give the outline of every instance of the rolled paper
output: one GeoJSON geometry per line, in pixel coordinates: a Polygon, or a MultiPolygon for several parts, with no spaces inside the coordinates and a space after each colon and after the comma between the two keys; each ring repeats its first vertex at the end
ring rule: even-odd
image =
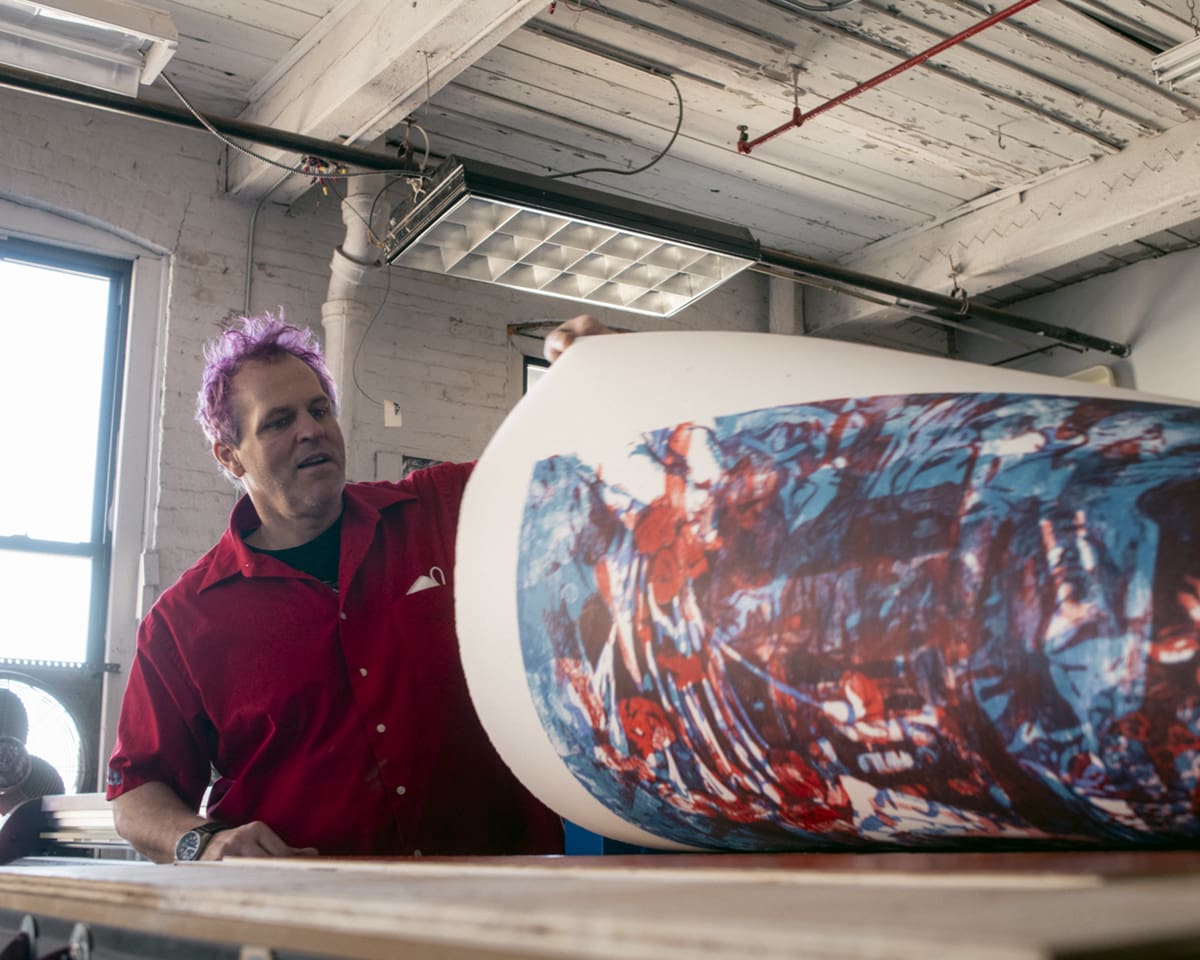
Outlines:
{"type": "Polygon", "coordinates": [[[500,754],[531,791],[572,822],[618,840],[668,849],[776,850],[1030,843],[1155,846],[1200,839],[1200,414],[1191,404],[1102,386],[816,339],[749,334],[672,333],[590,338],[575,343],[506,419],[481,458],[465,495],[459,529],[456,604],[462,657],[474,703],[500,754]]]}

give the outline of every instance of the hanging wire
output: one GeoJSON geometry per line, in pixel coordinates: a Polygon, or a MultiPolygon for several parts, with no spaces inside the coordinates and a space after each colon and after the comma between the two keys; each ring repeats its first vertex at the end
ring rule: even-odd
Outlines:
{"type": "MultiPolygon", "coordinates": [[[[425,180],[424,176],[410,177],[394,177],[381,188],[373,198],[369,214],[369,219],[374,222],[376,209],[379,203],[390,190],[398,183],[402,183],[408,186],[412,193],[412,201],[415,203],[425,191],[424,186],[425,180]]],[[[381,247],[385,246],[386,237],[380,238],[372,233],[372,241],[381,247]]]]}
{"type": "Polygon", "coordinates": [[[256,229],[258,217],[265,204],[272,194],[287,181],[291,175],[290,172],[282,175],[262,196],[258,201],[249,219],[246,246],[246,257],[243,311],[245,315],[249,316],[251,312],[251,298],[253,282],[253,257],[255,245],[256,229]]]}
{"type": "Polygon", "coordinates": [[[652,159],[647,163],[637,168],[630,170],[626,170],[604,167],[592,167],[556,174],[546,175],[543,179],[558,179],[590,173],[610,173],[627,176],[633,175],[644,171],[650,168],[660,161],[669,151],[675,142],[680,132],[683,120],[684,106],[680,89],[674,78],[668,74],[651,71],[656,73],[669,81],[674,88],[678,106],[677,122],[673,134],[664,148],[652,159]]]}
{"type": "Polygon", "coordinates": [[[401,156],[407,157],[410,149],[410,142],[409,137],[411,130],[415,129],[420,133],[424,141],[424,153],[418,167],[419,173],[423,175],[429,160],[430,152],[430,139],[425,129],[410,118],[405,121],[406,126],[404,142],[403,141],[401,156]]]}
{"type": "Polygon", "coordinates": [[[341,169],[328,171],[314,169],[314,163],[324,164],[328,162],[316,157],[306,159],[302,166],[295,166],[280,162],[241,145],[220,132],[205,116],[196,109],[165,73],[160,73],[159,77],[203,127],[227,147],[247,156],[277,168],[290,172],[312,177],[314,182],[335,179],[348,179],[352,177],[376,175],[379,171],[351,172],[341,169]]]}
{"type": "MultiPolygon", "coordinates": [[[[404,140],[397,155],[402,159],[408,159],[411,147],[410,135],[413,128],[419,132],[424,142],[424,151],[418,166],[417,176],[392,175],[376,193],[372,201],[366,221],[366,225],[369,241],[381,250],[385,247],[383,240],[376,234],[372,226],[379,202],[390,189],[398,183],[405,183],[411,190],[415,198],[424,193],[425,172],[430,156],[430,139],[427,131],[409,117],[406,121],[404,140]]],[[[382,403],[371,396],[360,383],[358,376],[359,360],[370,333],[381,314],[390,294],[393,265],[385,263],[385,288],[383,296],[357,346],[351,368],[353,382],[360,394],[373,404],[382,403]]],[[[427,98],[424,105],[425,115],[428,121],[430,90],[429,55],[425,52],[427,98]]]]}
{"type": "MultiPolygon", "coordinates": [[[[416,178],[378,171],[349,172],[342,169],[327,172],[322,168],[329,162],[317,157],[305,158],[305,163],[299,167],[280,162],[238,144],[215,128],[211,122],[196,109],[165,73],[159,73],[160,77],[166,85],[208,132],[230,149],[285,171],[312,177],[314,183],[320,182],[324,190],[326,180],[346,180],[352,177],[382,175],[393,178],[379,190],[374,198],[367,218],[352,210],[365,224],[370,242],[377,247],[384,246],[371,226],[378,202],[387,190],[397,182],[406,182],[418,196],[424,184],[424,173],[430,154],[430,139],[424,128],[408,120],[402,153],[407,154],[409,146],[409,131],[414,127],[424,139],[424,150],[416,178]]],[[[362,387],[358,377],[358,363],[368,335],[380,316],[390,294],[392,270],[388,264],[384,294],[357,347],[352,364],[352,379],[358,391],[373,404],[378,402],[362,387]]],[[[429,85],[428,54],[426,54],[427,90],[429,85]]],[[[345,199],[334,186],[334,193],[341,200],[345,199]]],[[[283,182],[286,176],[273,186],[271,192],[283,182]]]]}
{"type": "Polygon", "coordinates": [[[423,105],[425,121],[429,122],[429,111],[432,97],[431,86],[430,57],[429,51],[421,51],[424,58],[426,78],[426,98],[423,105]]]}
{"type": "Polygon", "coordinates": [[[386,265],[386,282],[383,296],[359,342],[351,366],[352,378],[356,388],[372,404],[382,403],[371,396],[362,386],[358,377],[358,365],[361,354],[370,332],[381,314],[390,293],[392,269],[390,265],[386,265]]]}
{"type": "MultiPolygon", "coordinates": [[[[369,242],[373,245],[382,249],[385,245],[383,240],[375,231],[373,226],[379,202],[390,189],[398,183],[405,183],[412,191],[414,200],[424,192],[425,170],[429,155],[429,138],[423,128],[407,120],[408,125],[420,131],[425,141],[425,152],[420,162],[416,177],[393,174],[382,174],[386,179],[384,184],[376,193],[372,200],[367,217],[363,217],[355,208],[351,207],[351,212],[366,226],[369,242]]],[[[407,130],[400,156],[405,157],[408,151],[408,135],[407,130]]],[[[337,190],[335,186],[330,186],[341,201],[345,199],[337,190]]]]}
{"type": "Polygon", "coordinates": [[[352,205],[346,204],[346,195],[340,192],[335,184],[330,184],[329,188],[341,206],[343,213],[347,210],[363,223],[366,229],[368,242],[373,246],[378,247],[383,246],[372,228],[372,222],[374,218],[375,204],[374,199],[369,214],[366,218],[352,205]]]}

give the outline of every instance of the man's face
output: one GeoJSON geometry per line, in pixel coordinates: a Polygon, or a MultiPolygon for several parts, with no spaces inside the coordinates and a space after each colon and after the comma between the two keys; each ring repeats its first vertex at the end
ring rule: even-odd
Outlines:
{"type": "Polygon", "coordinates": [[[214,443],[214,455],[244,485],[260,517],[270,547],[295,546],[325,529],[339,516],[345,476],[345,445],[329,401],[313,371],[298,358],[286,355],[271,362],[246,362],[232,379],[232,404],[241,439],[236,446],[214,443]]]}

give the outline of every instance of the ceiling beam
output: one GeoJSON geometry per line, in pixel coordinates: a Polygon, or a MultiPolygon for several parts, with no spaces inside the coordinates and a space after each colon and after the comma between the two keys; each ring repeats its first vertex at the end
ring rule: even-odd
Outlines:
{"type": "MultiPolygon", "coordinates": [[[[1200,120],[1193,120],[1162,134],[1135,143],[1119,153],[1076,166],[1064,174],[968,204],[930,226],[915,228],[878,242],[842,262],[838,266],[929,290],[948,292],[956,285],[974,296],[1200,218],[1200,120]]],[[[810,332],[828,332],[847,323],[857,324],[894,315],[889,308],[814,288],[805,291],[805,319],[810,332]]]]}
{"type": "MultiPolygon", "coordinates": [[[[291,59],[266,80],[265,88],[238,119],[321,139],[367,145],[405,118],[452,79],[545,7],[543,0],[416,0],[402,3],[391,0],[360,0],[342,4],[299,44],[291,59]]],[[[263,196],[280,177],[282,170],[239,153],[230,157],[229,192],[252,198],[263,196]]],[[[296,177],[273,196],[280,200],[292,199],[309,186],[307,178],[296,177]]],[[[296,165],[297,155],[270,149],[255,151],[278,162],[296,165]]]]}

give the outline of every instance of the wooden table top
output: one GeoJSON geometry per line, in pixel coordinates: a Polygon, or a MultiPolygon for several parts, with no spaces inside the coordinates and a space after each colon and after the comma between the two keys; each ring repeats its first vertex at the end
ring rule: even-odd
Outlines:
{"type": "Polygon", "coordinates": [[[352,958],[581,957],[585,958],[814,957],[835,960],[924,960],[940,956],[986,960],[1200,955],[1200,851],[1063,853],[698,855],[384,860],[249,860],[157,866],[139,862],[30,858],[0,869],[0,908],[174,936],[352,958]]]}

